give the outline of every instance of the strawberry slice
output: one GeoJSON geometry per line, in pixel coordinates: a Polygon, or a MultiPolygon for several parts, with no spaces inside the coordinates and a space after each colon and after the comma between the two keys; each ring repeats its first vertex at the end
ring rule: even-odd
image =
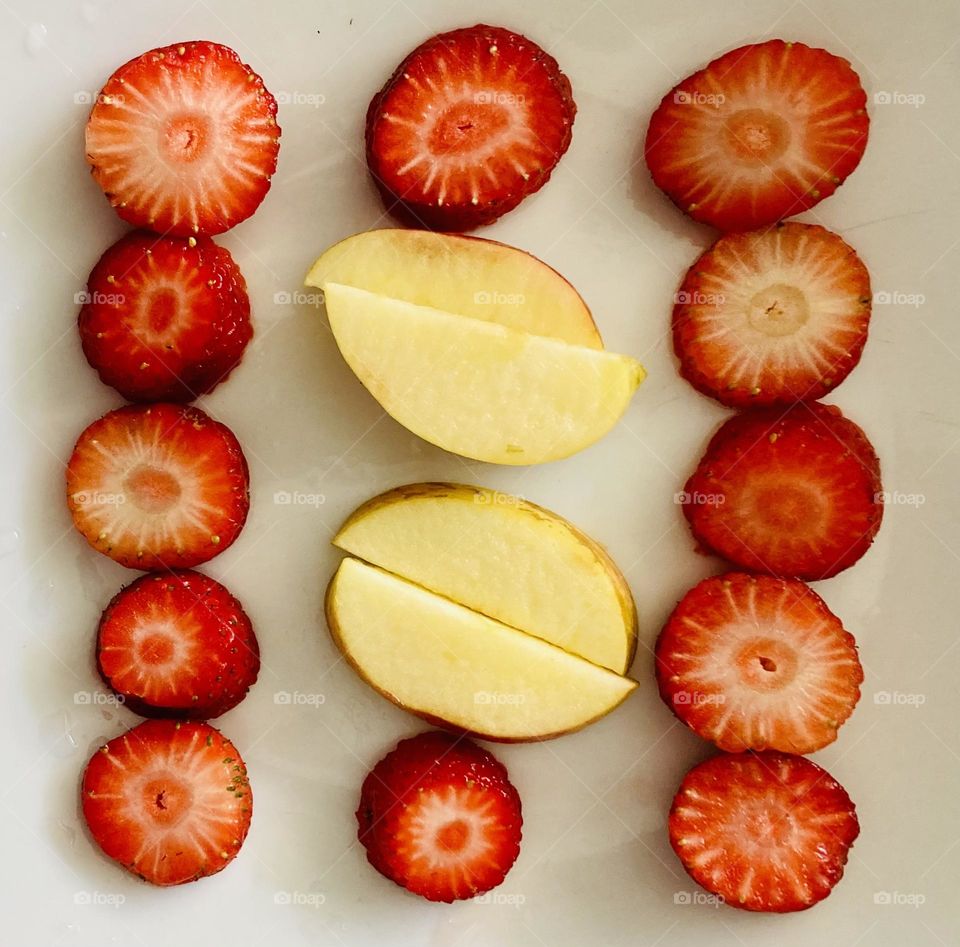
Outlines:
{"type": "Polygon", "coordinates": [[[859,361],[867,336],[871,307],[870,276],[854,250],[837,235],[819,226],[788,222],[765,231],[724,235],[690,268],[680,288],[673,314],[673,337],[682,375],[699,391],[731,407],[783,404],[820,398],[841,382],[859,361]]]}
{"type": "Polygon", "coordinates": [[[224,232],[251,215],[264,198],[276,168],[280,131],[276,121],[277,103],[260,78],[231,48],[207,41],[193,41],[151,50],[123,65],[107,80],[92,110],[86,129],[86,155],[94,177],[121,218],[131,223],[163,234],[208,235],[224,232]]]}
{"type": "Polygon", "coordinates": [[[769,752],[719,755],[694,767],[684,778],[673,801],[669,817],[669,841],[691,877],[727,905],[753,911],[784,913],[806,909],[825,898],[842,877],[849,850],[860,832],[855,807],[843,787],[822,768],[802,756],[769,752]]]}
{"type": "Polygon", "coordinates": [[[222,584],[195,571],[144,575],[118,593],[105,609],[99,624],[96,653],[99,671],[107,684],[124,699],[126,707],[144,716],[162,716],[203,720],[219,716],[240,702],[257,679],[260,663],[258,643],[251,623],[240,603],[222,584]]]}
{"type": "Polygon", "coordinates": [[[689,216],[723,230],[753,230],[807,210],[831,194],[858,165],[866,145],[869,121],[866,111],[866,94],[849,62],[824,50],[778,39],[734,49],[682,81],[664,97],[651,119],[645,142],[646,160],[655,183],[689,216]]]}
{"type": "Polygon", "coordinates": [[[813,753],[835,740],[839,726],[850,716],[859,698],[863,674],[854,639],[818,595],[802,582],[733,572],[703,580],[686,594],[670,617],[656,644],[656,673],[661,697],[693,731],[728,751],[776,749],[796,753],[813,753]]]}
{"type": "Polygon", "coordinates": [[[144,230],[126,235],[105,251],[88,278],[86,300],[79,314],[79,327],[84,354],[101,379],[130,401],[188,401],[213,390],[237,366],[253,333],[245,281],[229,251],[206,238],[160,237],[144,230]]]}
{"type": "Polygon", "coordinates": [[[879,528],[883,513],[879,461],[865,433],[836,407],[815,403],[802,403],[784,411],[778,408],[755,409],[728,419],[714,436],[684,490],[684,513],[696,538],[703,546],[743,568],[779,576],[813,580],[830,577],[854,564],[869,548],[879,528]]]}
{"type": "Polygon", "coordinates": [[[410,225],[448,231],[464,231],[496,220],[545,184],[570,142],[576,109],[569,81],[553,57],[527,38],[503,28],[479,25],[434,36],[410,53],[369,104],[366,127],[366,150],[369,169],[389,211],[410,225]]]}
{"type": "Polygon", "coordinates": [[[248,832],[252,810],[252,798],[245,765],[233,743],[206,723],[151,720],[140,724],[100,748],[89,761],[82,782],[82,810],[90,833],[105,854],[148,882],[165,886],[194,881],[220,871],[235,858],[248,832]]]}
{"type": "Polygon", "coordinates": [[[522,822],[520,799],[500,761],[468,739],[434,731],[402,741],[375,766],[363,783],[357,816],[360,842],[365,846],[370,864],[389,879],[428,900],[450,902],[458,899],[471,898],[500,884],[518,856],[522,822]]]}
{"type": "Polygon", "coordinates": [[[245,522],[249,506],[249,481],[247,464],[239,443],[231,431],[196,408],[170,404],[125,406],[107,414],[87,427],[79,438],[67,466],[67,500],[75,525],[91,546],[125,566],[144,570],[188,568],[208,560],[234,543],[245,522]]]}

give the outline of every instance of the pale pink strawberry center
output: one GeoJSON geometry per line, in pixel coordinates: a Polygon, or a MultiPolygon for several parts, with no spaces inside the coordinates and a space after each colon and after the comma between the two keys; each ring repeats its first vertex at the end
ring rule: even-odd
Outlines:
{"type": "Polygon", "coordinates": [[[161,127],[160,141],[161,153],[172,163],[191,163],[204,155],[210,135],[210,120],[202,113],[183,113],[168,118],[161,127]]]}
{"type": "Polygon", "coordinates": [[[467,843],[470,832],[470,828],[463,819],[457,819],[440,827],[437,832],[436,839],[438,847],[450,852],[456,852],[462,850],[467,843]]]}
{"type": "Polygon", "coordinates": [[[137,660],[148,665],[164,665],[169,663],[173,657],[176,649],[175,644],[168,633],[161,631],[156,631],[147,635],[137,644],[137,660]]]}
{"type": "Polygon", "coordinates": [[[733,112],[726,120],[724,127],[724,139],[731,154],[742,163],[750,165],[769,165],[777,161],[785,154],[790,142],[790,130],[785,120],[776,113],[761,108],[749,108],[733,112]]]}
{"type": "Polygon", "coordinates": [[[778,690],[788,685],[796,676],[798,663],[795,650],[779,640],[769,637],[762,637],[747,642],[736,655],[735,662],[740,674],[742,683],[756,690],[778,690]]]}
{"type": "Polygon", "coordinates": [[[161,288],[150,295],[147,304],[147,320],[150,330],[158,335],[167,331],[170,327],[176,316],[178,305],[178,298],[175,292],[167,288],[161,288]]]}
{"type": "Polygon", "coordinates": [[[776,283],[756,293],[751,299],[748,312],[748,321],[752,328],[770,337],[781,337],[795,333],[807,323],[810,317],[810,306],[804,293],[795,287],[784,283],[776,283]]]}
{"type": "Polygon", "coordinates": [[[437,118],[429,134],[429,146],[435,155],[445,155],[453,152],[462,157],[480,150],[488,151],[491,137],[502,135],[511,125],[510,116],[503,107],[491,103],[479,104],[469,99],[465,99],[448,106],[437,118]]]}
{"type": "Polygon", "coordinates": [[[182,821],[189,812],[193,799],[193,794],[189,786],[169,773],[162,773],[144,781],[141,790],[144,816],[159,827],[172,828],[182,821]]]}
{"type": "Polygon", "coordinates": [[[177,479],[166,470],[147,464],[140,464],[125,479],[124,484],[127,493],[135,506],[144,513],[155,514],[165,513],[177,503],[181,494],[181,489],[177,479]]]}

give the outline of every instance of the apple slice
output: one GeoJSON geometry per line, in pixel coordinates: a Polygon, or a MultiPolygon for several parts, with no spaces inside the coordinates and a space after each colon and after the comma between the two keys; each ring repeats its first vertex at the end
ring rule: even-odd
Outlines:
{"type": "Polygon", "coordinates": [[[603,343],[588,307],[572,285],[555,270],[527,252],[489,239],[404,229],[385,229],[356,234],[330,247],[315,263],[304,281],[310,286],[322,287],[329,282],[353,286],[387,296],[502,325],[532,334],[553,337],[588,348],[603,349],[603,343]]]}
{"type": "Polygon", "coordinates": [[[588,446],[608,432],[623,413],[645,373],[639,363],[628,357],[578,346],[338,284],[326,283],[323,287],[330,324],[341,353],[358,378],[393,418],[428,442],[475,460],[514,465],[534,464],[564,458],[588,446]]]}
{"type": "Polygon", "coordinates": [[[428,720],[492,740],[514,742],[545,739],[576,730],[615,709],[636,686],[636,682],[577,657],[553,645],[473,611],[403,579],[349,557],[342,562],[326,593],[326,616],[332,634],[343,655],[368,684],[401,707],[428,720]]]}
{"type": "Polygon", "coordinates": [[[626,580],[604,549],[562,517],[517,497],[476,486],[447,483],[419,483],[396,488],[367,501],[349,517],[331,542],[346,552],[492,618],[550,642],[619,674],[629,669],[636,647],[636,609],[626,580]]]}

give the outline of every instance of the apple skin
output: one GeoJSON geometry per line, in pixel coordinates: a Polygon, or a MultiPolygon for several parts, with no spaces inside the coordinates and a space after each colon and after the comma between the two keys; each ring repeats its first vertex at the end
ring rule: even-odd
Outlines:
{"type": "Polygon", "coordinates": [[[451,482],[421,482],[398,486],[366,501],[354,510],[342,524],[331,542],[351,554],[364,558],[362,554],[346,547],[339,546],[338,539],[354,525],[387,506],[423,498],[430,499],[450,498],[475,503],[478,509],[495,509],[496,497],[507,497],[511,509],[523,514],[546,519],[561,526],[590,550],[604,568],[612,584],[620,606],[627,637],[627,653],[622,667],[607,666],[617,673],[626,674],[634,662],[638,640],[638,617],[635,603],[627,580],[605,548],[563,517],[543,507],[522,498],[510,496],[484,487],[451,482]]]}

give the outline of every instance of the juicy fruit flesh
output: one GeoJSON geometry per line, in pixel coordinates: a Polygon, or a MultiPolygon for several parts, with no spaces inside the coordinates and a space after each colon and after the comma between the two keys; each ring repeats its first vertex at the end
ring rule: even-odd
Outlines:
{"type": "Polygon", "coordinates": [[[782,283],[776,283],[757,292],[751,299],[748,320],[752,328],[769,336],[779,337],[794,334],[810,319],[810,306],[804,293],[795,287],[782,283]]]}
{"type": "Polygon", "coordinates": [[[789,148],[791,136],[790,128],[783,118],[772,112],[763,109],[754,108],[740,110],[729,116],[724,125],[724,140],[733,158],[749,166],[764,166],[779,159],[789,148]]]}
{"type": "Polygon", "coordinates": [[[644,376],[642,366],[630,358],[584,348],[423,307],[338,284],[325,284],[327,311],[333,333],[344,359],[392,418],[425,439],[451,452],[489,462],[519,465],[560,459],[587,447],[608,432],[619,419],[644,376]]]}
{"type": "Polygon", "coordinates": [[[350,554],[513,627],[542,638],[619,674],[627,671],[636,645],[636,614],[626,581],[606,555],[565,521],[515,497],[457,484],[422,484],[401,488],[373,499],[351,515],[332,542],[350,554]]]}
{"type": "Polygon", "coordinates": [[[402,579],[353,559],[344,559],[326,594],[328,623],[340,649],[365,680],[394,702],[413,712],[492,739],[525,740],[545,738],[576,729],[613,710],[636,687],[632,681],[569,654],[552,645],[444,599],[402,579]]]}

